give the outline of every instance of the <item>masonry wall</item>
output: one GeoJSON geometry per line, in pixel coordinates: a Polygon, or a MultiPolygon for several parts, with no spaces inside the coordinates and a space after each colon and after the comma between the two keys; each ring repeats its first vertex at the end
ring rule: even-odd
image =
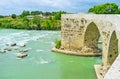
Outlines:
{"type": "Polygon", "coordinates": [[[83,45],[83,41],[84,43],[83,38],[84,38],[83,34],[85,26],[82,22],[81,19],[77,19],[67,18],[62,18],[62,47],[65,49],[70,49],[68,50],[75,49],[73,50],[80,49],[83,45]]]}
{"type": "MultiPolygon", "coordinates": [[[[97,27],[99,31],[99,34],[98,32],[95,33],[97,33],[96,35],[99,35],[100,32],[100,34],[102,37],[102,46],[103,48],[102,55],[103,53],[102,58],[102,64],[105,66],[107,66],[109,61],[108,61],[110,56],[108,56],[109,50],[108,52],[109,48],[111,35],[113,31],[116,31],[117,36],[118,38],[118,31],[116,29],[116,27],[119,28],[118,26],[120,25],[120,17],[119,19],[118,15],[103,15],[87,14],[63,14],[62,17],[62,38],[61,40],[62,44],[61,48],[63,48],[65,50],[73,50],[71,51],[81,50],[84,46],[88,44],[93,44],[91,43],[95,44],[96,41],[92,40],[89,40],[93,37],[94,38],[95,34],[94,34],[95,32],[94,32],[90,34],[92,36],[88,36],[86,39],[89,41],[87,43],[85,42],[86,30],[89,25],[89,24],[93,22],[97,27]]],[[[117,55],[113,55],[110,61],[116,60],[115,59],[117,55]]],[[[91,28],[91,30],[94,30],[94,28],[91,28]]],[[[120,47],[120,44],[118,44],[118,47],[120,47]]],[[[118,49],[118,52],[120,52],[120,49],[118,49]]],[[[118,43],[120,43],[119,41],[118,39],[118,43]]],[[[88,34],[90,33],[88,32],[87,32],[88,34]]],[[[98,36],[95,37],[95,38],[98,37],[98,36]]],[[[99,38],[95,39],[98,40],[98,39],[99,38]]],[[[114,46],[113,44],[112,46],[114,46]]]]}

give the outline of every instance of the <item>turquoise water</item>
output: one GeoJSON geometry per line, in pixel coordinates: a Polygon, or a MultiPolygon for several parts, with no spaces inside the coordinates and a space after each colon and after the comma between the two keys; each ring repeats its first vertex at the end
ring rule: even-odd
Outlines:
{"type": "Polygon", "coordinates": [[[26,47],[19,48],[19,47],[20,46],[10,47],[13,50],[0,55],[0,79],[96,79],[96,77],[94,69],[94,64],[100,64],[101,62],[101,57],[87,57],[73,56],[56,53],[51,52],[51,49],[54,45],[54,41],[56,38],[60,38],[60,31],[35,31],[19,30],[15,30],[11,29],[11,30],[6,29],[2,29],[1,31],[0,29],[0,49],[2,49],[6,47],[5,43],[15,42],[18,44],[22,43],[26,43],[26,47]],[[14,50],[14,48],[18,48],[20,49],[18,50],[24,49],[29,49],[29,51],[25,53],[27,53],[29,55],[25,58],[21,59],[17,58],[17,53],[19,53],[19,51],[17,50],[14,50]]]}

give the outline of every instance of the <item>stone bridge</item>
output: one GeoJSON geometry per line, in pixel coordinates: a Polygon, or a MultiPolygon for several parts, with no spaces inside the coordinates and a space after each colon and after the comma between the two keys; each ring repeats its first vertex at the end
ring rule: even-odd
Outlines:
{"type": "Polygon", "coordinates": [[[119,15],[105,15],[87,14],[63,14],[61,20],[61,45],[60,49],[58,49],[54,48],[53,51],[55,51],[67,54],[78,55],[91,56],[98,55],[102,55],[102,64],[100,66],[96,65],[95,68],[98,78],[101,79],[105,76],[106,73],[113,63],[118,55],[119,55],[120,49],[117,49],[120,47],[120,43],[118,39],[119,39],[119,31],[116,29],[120,29],[120,19],[119,15]]]}

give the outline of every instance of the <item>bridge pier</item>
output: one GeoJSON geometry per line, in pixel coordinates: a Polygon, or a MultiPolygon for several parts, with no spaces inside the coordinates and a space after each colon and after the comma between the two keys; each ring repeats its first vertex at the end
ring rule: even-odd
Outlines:
{"type": "MultiPolygon", "coordinates": [[[[116,18],[116,15],[105,15],[87,14],[63,14],[61,20],[61,48],[59,49],[53,48],[53,52],[54,51],[62,53],[75,55],[92,56],[101,55],[102,53],[102,64],[100,66],[96,65],[95,66],[95,70],[99,79],[102,79],[105,75],[115,60],[118,55],[119,50],[118,47],[118,38],[116,32],[116,23],[118,19],[112,20],[112,19],[116,18]],[[101,50],[103,51],[100,51],[98,45],[99,41],[99,37],[102,37],[101,42],[102,48],[101,50]]],[[[120,25],[119,23],[118,25],[120,25]]]]}

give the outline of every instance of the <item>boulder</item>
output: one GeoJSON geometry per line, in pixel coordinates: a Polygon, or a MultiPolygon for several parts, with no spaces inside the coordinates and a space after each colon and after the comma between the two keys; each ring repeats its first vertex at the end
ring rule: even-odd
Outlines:
{"type": "Polygon", "coordinates": [[[16,47],[15,46],[14,50],[18,50],[20,48],[16,47]]]}
{"type": "Polygon", "coordinates": [[[6,45],[7,46],[9,46],[8,42],[6,45]]]}
{"type": "Polygon", "coordinates": [[[19,58],[23,58],[29,55],[22,53],[18,53],[17,57],[19,58]]]}
{"type": "Polygon", "coordinates": [[[0,50],[0,53],[6,53],[6,51],[4,50],[0,50]]]}
{"type": "Polygon", "coordinates": [[[4,48],[5,51],[11,51],[13,49],[9,48],[4,48]]]}
{"type": "Polygon", "coordinates": [[[16,42],[15,44],[14,42],[9,45],[11,46],[16,46],[16,42]]]}
{"type": "Polygon", "coordinates": [[[28,52],[28,49],[23,49],[25,50],[19,50],[19,52],[28,52]]]}
{"type": "Polygon", "coordinates": [[[19,46],[21,47],[25,47],[26,46],[25,43],[20,43],[19,46]]]}

